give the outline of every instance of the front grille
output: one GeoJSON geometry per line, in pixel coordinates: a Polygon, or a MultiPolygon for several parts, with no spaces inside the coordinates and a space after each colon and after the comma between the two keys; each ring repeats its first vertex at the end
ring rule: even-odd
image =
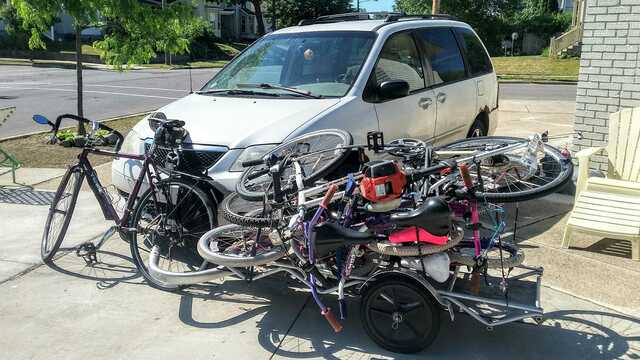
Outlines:
{"type": "MultiPolygon", "coordinates": [[[[179,154],[179,162],[176,170],[192,174],[200,175],[206,173],[207,170],[216,164],[219,159],[226,153],[226,148],[217,146],[211,146],[192,144],[183,144],[182,150],[179,154]]],[[[161,169],[167,168],[166,157],[172,150],[168,148],[158,146],[152,155],[151,159],[155,165],[161,169]]],[[[149,143],[145,143],[145,152],[148,153],[151,146],[149,143]]]]}

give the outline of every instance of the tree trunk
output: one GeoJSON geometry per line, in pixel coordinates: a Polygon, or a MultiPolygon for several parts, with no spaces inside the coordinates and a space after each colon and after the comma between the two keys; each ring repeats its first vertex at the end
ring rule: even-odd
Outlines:
{"type": "Polygon", "coordinates": [[[254,8],[257,24],[257,31],[259,36],[261,36],[265,34],[265,29],[263,16],[261,6],[261,0],[251,0],[252,3],[254,8]]]}
{"type": "MultiPolygon", "coordinates": [[[[77,83],[77,115],[84,118],[83,105],[83,79],[82,58],[81,27],[78,25],[76,25],[75,30],[76,59],[77,83]]],[[[78,125],[78,134],[83,136],[86,132],[83,123],[80,122],[78,125]]]]}

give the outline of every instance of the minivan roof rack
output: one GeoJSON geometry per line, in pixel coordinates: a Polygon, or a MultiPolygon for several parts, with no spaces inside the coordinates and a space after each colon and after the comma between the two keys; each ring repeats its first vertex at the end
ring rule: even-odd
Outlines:
{"type": "Polygon", "coordinates": [[[297,26],[302,26],[323,23],[330,23],[346,21],[370,20],[381,19],[386,19],[390,14],[396,15],[400,15],[400,13],[381,12],[353,12],[349,13],[345,13],[329,15],[320,16],[315,19],[304,19],[299,22],[297,26]]]}
{"type": "Polygon", "coordinates": [[[373,20],[380,19],[387,23],[403,20],[456,20],[455,17],[445,14],[433,14],[423,15],[419,14],[415,15],[408,15],[404,13],[396,12],[353,12],[351,13],[346,13],[321,16],[314,19],[304,19],[299,22],[297,26],[302,26],[315,24],[341,22],[346,21],[373,20]]]}

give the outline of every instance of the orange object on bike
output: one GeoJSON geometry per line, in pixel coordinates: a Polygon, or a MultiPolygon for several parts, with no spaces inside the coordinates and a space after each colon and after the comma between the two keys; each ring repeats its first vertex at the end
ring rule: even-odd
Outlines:
{"type": "Polygon", "coordinates": [[[363,197],[372,202],[382,202],[395,199],[400,197],[406,184],[406,176],[397,163],[389,160],[380,160],[366,163],[363,171],[364,176],[360,183],[360,190],[363,197]]]}
{"type": "Polygon", "coordinates": [[[458,166],[462,177],[464,182],[467,189],[471,189],[473,186],[473,182],[467,165],[465,164],[459,164],[458,166]]]}

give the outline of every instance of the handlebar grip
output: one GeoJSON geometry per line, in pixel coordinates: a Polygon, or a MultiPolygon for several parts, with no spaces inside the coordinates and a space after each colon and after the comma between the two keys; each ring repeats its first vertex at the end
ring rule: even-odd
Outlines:
{"type": "Polygon", "coordinates": [[[473,186],[473,182],[467,165],[465,164],[459,164],[458,167],[459,169],[465,185],[467,189],[471,189],[473,186]]]}
{"type": "Polygon", "coordinates": [[[320,205],[322,208],[327,209],[327,208],[338,188],[336,184],[332,184],[326,192],[320,205]]]}
{"type": "Polygon", "coordinates": [[[343,328],[343,327],[337,319],[333,314],[330,308],[326,308],[323,312],[322,310],[321,313],[325,318],[336,333],[341,332],[343,328]]]}
{"type": "Polygon", "coordinates": [[[254,159],[256,160],[252,160],[244,161],[241,163],[242,167],[248,167],[255,166],[259,165],[264,164],[264,159],[254,159]]]}

